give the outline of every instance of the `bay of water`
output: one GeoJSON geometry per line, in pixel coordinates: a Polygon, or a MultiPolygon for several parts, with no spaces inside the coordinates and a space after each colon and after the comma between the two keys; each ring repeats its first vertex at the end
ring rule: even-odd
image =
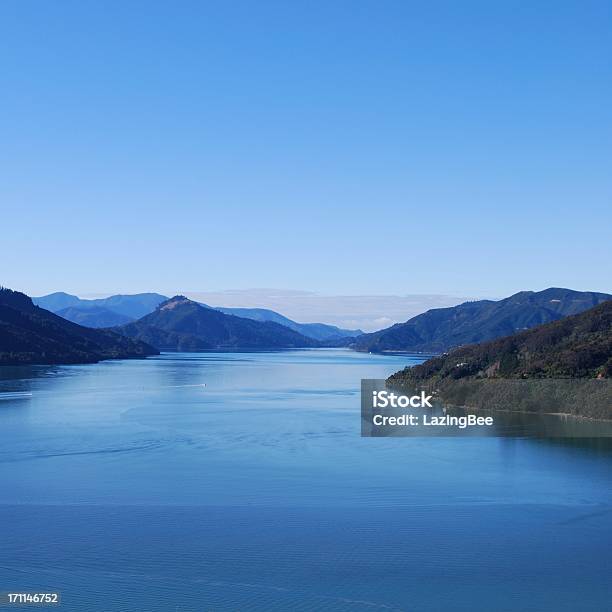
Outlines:
{"type": "Polygon", "coordinates": [[[360,438],[360,379],[384,378],[420,357],[369,355],[336,349],[263,353],[166,354],[148,360],[107,362],[81,366],[0,368],[0,591],[60,591],[64,610],[574,610],[609,610],[612,599],[612,454],[604,448],[534,439],[490,438],[360,438]]]}

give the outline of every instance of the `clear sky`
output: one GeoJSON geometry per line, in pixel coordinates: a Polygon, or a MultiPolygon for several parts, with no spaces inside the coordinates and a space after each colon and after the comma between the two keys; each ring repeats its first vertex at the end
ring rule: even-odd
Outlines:
{"type": "Polygon", "coordinates": [[[212,291],[268,287],[338,294],[428,294],[505,296],[519,290],[553,286],[612,291],[612,2],[569,2],[425,2],[391,1],[109,2],[5,0],[0,5],[0,283],[36,295],[60,289],[75,293],[212,291]]]}

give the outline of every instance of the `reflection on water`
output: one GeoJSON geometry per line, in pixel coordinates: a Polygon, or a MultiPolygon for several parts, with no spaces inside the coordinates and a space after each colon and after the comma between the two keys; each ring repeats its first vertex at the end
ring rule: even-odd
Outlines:
{"type": "Polygon", "coordinates": [[[578,440],[561,442],[524,438],[361,438],[360,381],[364,378],[384,378],[420,357],[370,355],[334,350],[268,353],[168,354],[149,360],[108,362],[93,365],[37,368],[0,368],[0,394],[25,394],[0,402],[0,491],[1,589],[59,589],[64,610],[283,610],[292,609],[369,610],[376,608],[399,610],[571,610],[606,609],[611,596],[607,569],[612,533],[612,458],[578,440]]]}

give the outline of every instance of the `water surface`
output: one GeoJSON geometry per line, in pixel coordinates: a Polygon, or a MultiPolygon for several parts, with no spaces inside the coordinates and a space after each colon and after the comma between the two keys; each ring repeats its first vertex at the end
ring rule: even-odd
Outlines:
{"type": "Polygon", "coordinates": [[[81,366],[0,368],[0,427],[4,437],[0,452],[0,590],[59,590],[66,610],[493,610],[606,610],[612,597],[609,578],[612,537],[612,458],[606,451],[545,440],[496,438],[360,438],[360,379],[384,377],[419,358],[407,356],[376,356],[335,349],[265,353],[167,354],[143,361],[120,361],[81,366]]]}

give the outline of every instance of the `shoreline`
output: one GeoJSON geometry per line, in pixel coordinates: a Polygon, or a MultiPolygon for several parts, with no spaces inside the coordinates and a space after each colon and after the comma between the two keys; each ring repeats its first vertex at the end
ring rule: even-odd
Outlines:
{"type": "Polygon", "coordinates": [[[439,395],[436,399],[441,401],[445,407],[475,410],[481,412],[487,412],[498,413],[496,412],[531,415],[540,415],[562,417],[566,417],[578,420],[597,422],[612,423],[612,418],[598,418],[561,412],[540,412],[520,410],[489,408],[484,408],[465,404],[461,405],[445,402],[439,395]]]}
{"type": "MultiPolygon", "coordinates": [[[[459,391],[450,385],[450,389],[438,387],[434,389],[421,381],[394,381],[387,378],[386,383],[391,388],[423,390],[433,394],[435,400],[447,407],[489,412],[493,413],[497,412],[533,415],[542,415],[571,418],[578,420],[607,423],[612,423],[612,415],[609,410],[595,410],[604,416],[593,416],[556,410],[558,406],[569,405],[566,398],[559,402],[557,406],[546,401],[550,395],[540,389],[529,399],[541,403],[544,410],[530,410],[501,407],[498,404],[520,405],[523,398],[515,396],[506,396],[488,397],[483,387],[466,390],[466,394],[473,397],[457,398],[459,402],[446,399],[459,391]],[[490,401],[492,405],[478,405],[479,400],[480,404],[490,401]]],[[[580,382],[603,382],[596,379],[576,379],[568,378],[558,379],[549,378],[533,380],[539,382],[545,381],[550,383],[571,381],[580,382]]],[[[581,405],[580,401],[585,401],[584,406],[589,406],[584,398],[573,395],[571,406],[581,405]]],[[[597,394],[595,401],[590,407],[604,406],[601,395],[597,394]]],[[[529,382],[524,379],[498,379],[508,382],[529,382]]],[[[491,387],[485,384],[485,388],[491,387]]],[[[478,381],[486,383],[488,381],[478,381]]]]}

